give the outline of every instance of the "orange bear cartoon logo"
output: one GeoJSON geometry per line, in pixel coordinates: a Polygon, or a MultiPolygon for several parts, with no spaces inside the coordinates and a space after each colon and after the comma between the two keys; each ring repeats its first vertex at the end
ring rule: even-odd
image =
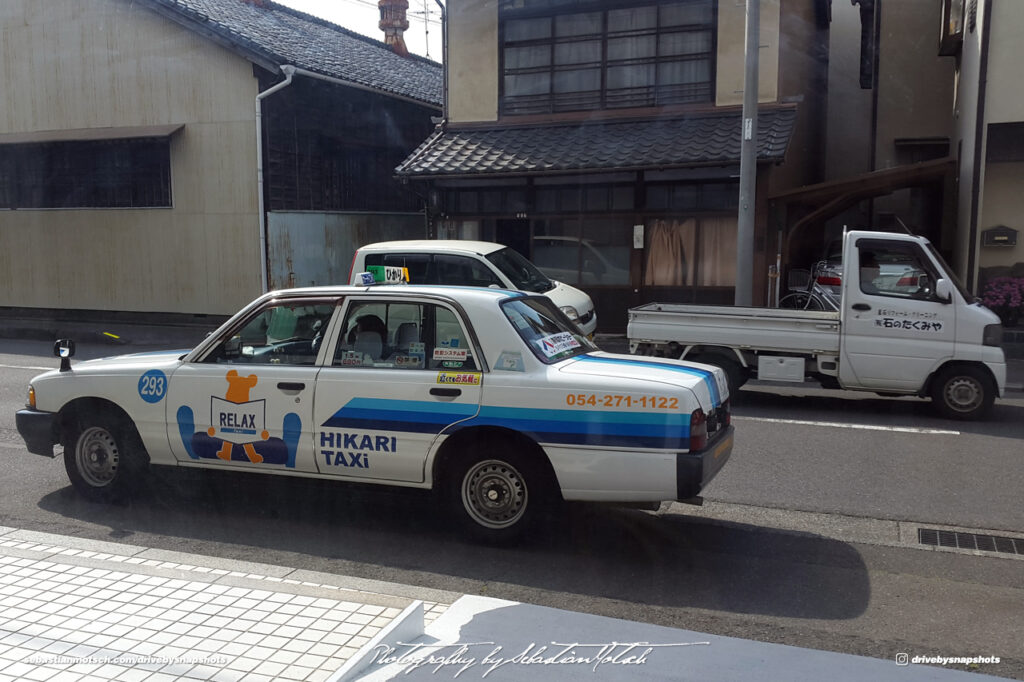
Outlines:
{"type": "Polygon", "coordinates": [[[247,458],[254,463],[262,463],[263,457],[255,451],[252,441],[240,442],[239,438],[256,436],[263,441],[269,440],[269,432],[264,429],[265,413],[265,400],[250,401],[250,393],[259,381],[257,375],[240,376],[236,370],[230,370],[225,377],[229,385],[224,400],[213,398],[211,402],[211,425],[207,432],[212,438],[216,435],[219,425],[224,441],[216,456],[225,461],[231,461],[232,441],[240,443],[247,458]]]}
{"type": "Polygon", "coordinates": [[[230,370],[226,376],[229,386],[225,396],[226,400],[237,404],[249,402],[250,391],[257,384],[258,380],[257,375],[249,375],[245,377],[241,377],[236,370],[230,370]]]}

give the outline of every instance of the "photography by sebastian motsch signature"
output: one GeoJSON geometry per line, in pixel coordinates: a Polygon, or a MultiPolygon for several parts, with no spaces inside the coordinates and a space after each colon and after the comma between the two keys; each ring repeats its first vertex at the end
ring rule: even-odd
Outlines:
{"type": "Polygon", "coordinates": [[[477,669],[483,679],[493,672],[507,666],[586,666],[596,673],[601,668],[607,666],[623,667],[644,665],[655,651],[662,649],[710,645],[709,641],[653,644],[648,642],[567,643],[551,642],[545,646],[531,643],[517,653],[508,656],[503,647],[493,642],[470,642],[441,645],[437,644],[398,643],[394,645],[380,644],[374,648],[371,666],[397,665],[405,675],[423,667],[435,674],[443,670],[453,671],[455,679],[468,670],[477,669]]]}

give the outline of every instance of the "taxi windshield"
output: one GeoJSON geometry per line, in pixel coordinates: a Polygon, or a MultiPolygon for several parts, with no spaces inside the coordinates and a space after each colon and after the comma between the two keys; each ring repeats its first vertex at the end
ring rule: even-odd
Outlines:
{"type": "Polygon", "coordinates": [[[513,299],[502,303],[502,310],[525,343],[538,358],[547,365],[578,355],[598,350],[574,324],[548,299],[539,297],[513,299]]]}
{"type": "Polygon", "coordinates": [[[486,258],[508,278],[516,289],[536,293],[544,293],[554,288],[555,284],[538,269],[535,265],[513,249],[507,247],[486,256],[486,258]]]}

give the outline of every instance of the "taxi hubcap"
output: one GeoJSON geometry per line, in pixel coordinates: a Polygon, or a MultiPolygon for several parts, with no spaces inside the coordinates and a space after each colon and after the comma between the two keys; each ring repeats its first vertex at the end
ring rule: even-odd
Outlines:
{"type": "Polygon", "coordinates": [[[512,525],[518,521],[525,512],[527,500],[527,491],[525,482],[519,472],[508,463],[496,460],[487,460],[476,464],[467,472],[463,481],[462,492],[463,503],[473,520],[482,525],[491,528],[500,528],[512,525]]]}
{"type": "Polygon", "coordinates": [[[76,461],[78,465],[78,470],[84,480],[90,485],[96,487],[101,487],[110,483],[116,474],[119,461],[119,453],[116,442],[110,432],[100,427],[91,427],[82,433],[76,444],[76,461]]]}

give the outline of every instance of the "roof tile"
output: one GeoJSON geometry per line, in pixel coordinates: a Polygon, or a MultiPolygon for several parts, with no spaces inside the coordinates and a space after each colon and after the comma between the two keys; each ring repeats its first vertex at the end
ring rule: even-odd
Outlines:
{"type": "Polygon", "coordinates": [[[402,57],[396,54],[385,44],[326,21],[270,1],[261,4],[237,0],[149,0],[154,4],[217,33],[262,57],[281,65],[287,64],[391,94],[440,107],[442,92],[442,68],[440,64],[418,56],[402,57]]]}
{"type": "MultiPolygon", "coordinates": [[[[421,177],[452,175],[495,175],[530,172],[584,172],[614,169],[675,168],[714,163],[733,163],[740,159],[740,111],[727,111],[652,120],[619,120],[570,125],[545,125],[522,127],[454,129],[436,131],[396,169],[397,175],[421,177]]],[[[783,161],[796,119],[795,106],[760,110],[758,117],[758,160],[779,162],[783,161]]]]}

